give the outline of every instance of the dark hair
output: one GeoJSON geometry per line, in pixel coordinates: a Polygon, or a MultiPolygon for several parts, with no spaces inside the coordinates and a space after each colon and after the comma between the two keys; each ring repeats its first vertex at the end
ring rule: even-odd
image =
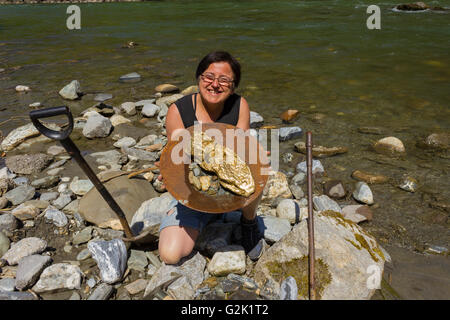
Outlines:
{"type": "Polygon", "coordinates": [[[241,73],[241,67],[239,63],[230,53],[223,51],[215,51],[211,52],[202,59],[199,64],[196,71],[196,79],[208,68],[210,64],[217,62],[228,62],[234,74],[234,88],[238,87],[240,81],[241,73]]]}

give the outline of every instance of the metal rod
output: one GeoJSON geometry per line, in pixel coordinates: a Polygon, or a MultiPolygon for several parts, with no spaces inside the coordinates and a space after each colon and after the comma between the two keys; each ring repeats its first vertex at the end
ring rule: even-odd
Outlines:
{"type": "Polygon", "coordinates": [[[312,195],[313,191],[312,188],[313,184],[312,167],[312,133],[308,130],[306,137],[307,166],[307,182],[308,204],[308,226],[309,256],[309,300],[316,300],[316,295],[315,276],[314,278],[315,270],[315,260],[314,237],[314,223],[313,210],[312,195]]]}
{"type": "Polygon", "coordinates": [[[90,167],[82,156],[79,150],[70,138],[64,139],[59,141],[69,154],[75,159],[78,164],[94,185],[100,194],[104,199],[113,211],[115,213],[116,213],[127,237],[128,238],[135,238],[130,228],[125,215],[122,210],[105,187],[101,182],[97,176],[90,167]]]}

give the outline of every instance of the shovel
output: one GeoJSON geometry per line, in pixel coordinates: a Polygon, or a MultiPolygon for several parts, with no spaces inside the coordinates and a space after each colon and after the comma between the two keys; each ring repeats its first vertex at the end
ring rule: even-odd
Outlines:
{"type": "Polygon", "coordinates": [[[145,230],[136,237],[131,230],[124,213],[120,207],[81,155],[80,151],[70,138],[73,127],[73,117],[68,107],[66,106],[61,106],[31,111],[29,114],[32,122],[38,131],[47,137],[56,140],[58,140],[68,153],[73,157],[84,172],[113,211],[118,217],[126,236],[123,240],[129,242],[144,243],[148,241],[148,237],[155,238],[151,233],[150,235],[150,230],[145,230]],[[65,114],[68,117],[69,123],[68,127],[60,131],[51,130],[43,125],[38,119],[51,117],[65,114]]]}

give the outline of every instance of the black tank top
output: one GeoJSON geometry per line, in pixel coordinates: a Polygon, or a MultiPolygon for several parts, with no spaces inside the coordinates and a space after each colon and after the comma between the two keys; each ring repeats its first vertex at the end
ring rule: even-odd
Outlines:
{"type": "MultiPolygon", "coordinates": [[[[239,116],[241,96],[234,93],[225,101],[225,104],[221,114],[215,122],[225,123],[230,124],[236,126],[238,122],[239,116]]],[[[196,93],[194,99],[195,105],[193,105],[192,100],[192,94],[179,99],[175,102],[183,122],[185,129],[193,125],[195,121],[198,121],[195,115],[196,103],[196,93]]]]}

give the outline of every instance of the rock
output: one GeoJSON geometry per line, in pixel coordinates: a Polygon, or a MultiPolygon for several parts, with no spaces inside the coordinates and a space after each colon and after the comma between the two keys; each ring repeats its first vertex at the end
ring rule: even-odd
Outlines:
{"type": "Polygon", "coordinates": [[[216,276],[224,276],[230,273],[243,274],[246,270],[246,258],[244,248],[240,246],[233,245],[223,247],[215,253],[208,265],[208,270],[211,275],[216,276]]]}
{"type": "MultiPolygon", "coordinates": [[[[329,211],[315,215],[315,256],[316,286],[317,298],[325,300],[332,299],[370,299],[376,288],[380,288],[381,276],[384,268],[385,256],[374,238],[368,234],[360,227],[354,223],[345,221],[340,214],[329,211]],[[379,272],[379,277],[372,277],[369,284],[368,277],[375,271],[379,272]]],[[[308,240],[307,221],[302,221],[286,236],[267,250],[265,254],[259,259],[253,270],[254,278],[257,284],[262,287],[266,282],[273,284],[275,292],[280,292],[280,282],[288,276],[292,276],[296,281],[298,289],[297,299],[308,299],[308,240]]]]}
{"type": "Polygon", "coordinates": [[[398,187],[403,190],[413,193],[417,190],[418,186],[418,184],[417,180],[413,178],[408,176],[409,177],[405,177],[398,187]]]}
{"type": "Polygon", "coordinates": [[[283,122],[288,123],[292,122],[294,120],[298,117],[300,113],[298,110],[293,109],[289,109],[285,111],[280,115],[280,118],[283,122]]]}
{"type": "MultiPolygon", "coordinates": [[[[4,151],[10,151],[27,139],[40,135],[39,131],[35,127],[32,122],[28,124],[21,126],[11,131],[1,142],[1,149],[4,151]]],[[[49,123],[44,121],[43,124],[50,129],[60,131],[59,127],[53,123],[49,123]]]]}
{"type": "Polygon", "coordinates": [[[110,285],[105,283],[101,283],[93,292],[87,299],[88,300],[108,300],[114,291],[114,287],[110,285]]]}
{"type": "Polygon", "coordinates": [[[112,284],[121,280],[127,264],[127,250],[124,242],[120,239],[115,239],[108,241],[90,241],[87,246],[93,257],[97,262],[97,265],[100,270],[100,274],[101,278],[105,283],[112,284]]]}
{"type": "Polygon", "coordinates": [[[98,93],[100,94],[96,94],[94,98],[95,101],[103,102],[113,98],[113,95],[112,94],[104,93],[98,93]]]}
{"type": "Polygon", "coordinates": [[[0,257],[1,257],[9,250],[10,246],[10,241],[8,237],[1,231],[0,232],[0,257]]]}
{"type": "Polygon", "coordinates": [[[297,300],[298,292],[297,284],[295,278],[291,277],[293,276],[289,276],[284,280],[283,280],[280,286],[280,300],[297,300]]]}
{"type": "Polygon", "coordinates": [[[0,231],[4,231],[11,232],[18,228],[19,224],[19,223],[18,219],[13,216],[12,214],[7,213],[5,214],[1,214],[0,217],[0,231]]]}
{"type": "Polygon", "coordinates": [[[111,121],[107,118],[103,116],[98,113],[92,113],[90,114],[82,131],[83,135],[88,138],[99,138],[106,137],[110,134],[112,127],[111,121]]]}
{"type": "Polygon", "coordinates": [[[44,251],[47,247],[47,242],[39,238],[33,237],[29,237],[21,240],[11,246],[11,247],[1,258],[6,260],[10,266],[15,265],[23,258],[27,256],[40,253],[44,251]]]}
{"type": "Polygon", "coordinates": [[[274,199],[279,197],[284,198],[292,198],[292,196],[286,176],[282,173],[278,171],[272,171],[270,174],[266,184],[264,188],[262,198],[262,202],[270,202],[274,199]]]}
{"type": "Polygon", "coordinates": [[[141,80],[141,76],[137,73],[135,72],[130,73],[125,75],[122,75],[119,79],[120,82],[130,83],[131,82],[139,82],[141,80]]]}
{"type": "Polygon", "coordinates": [[[388,156],[393,155],[405,153],[405,148],[402,142],[402,141],[395,137],[388,137],[381,139],[376,142],[373,147],[376,152],[381,154],[388,155],[388,156]]]}
{"type": "Polygon", "coordinates": [[[374,203],[373,196],[372,192],[369,186],[364,182],[357,182],[355,190],[352,195],[358,202],[361,202],[370,205],[374,203]]]}
{"type": "Polygon", "coordinates": [[[126,154],[131,157],[133,157],[139,160],[145,161],[149,161],[153,162],[158,160],[159,156],[158,152],[151,152],[144,150],[136,148],[129,148],[124,146],[121,150],[126,154]]]}
{"type": "MultiPolygon", "coordinates": [[[[332,156],[345,153],[348,152],[348,148],[344,147],[327,147],[314,145],[312,148],[312,153],[313,157],[318,158],[323,158],[332,156]]],[[[306,146],[305,142],[301,141],[295,144],[295,150],[303,154],[306,154],[306,146]]]]}
{"type": "Polygon", "coordinates": [[[389,181],[389,178],[385,176],[381,175],[377,175],[369,173],[359,170],[355,170],[352,174],[351,176],[355,179],[371,184],[380,184],[385,183],[389,181]]]}
{"type": "Polygon", "coordinates": [[[429,247],[424,251],[427,253],[441,255],[448,255],[449,251],[448,248],[440,246],[439,246],[434,245],[429,247]]]}
{"type": "Polygon", "coordinates": [[[77,176],[73,178],[73,179],[69,186],[69,189],[75,194],[80,196],[84,195],[88,192],[94,187],[93,183],[89,180],[87,179],[79,180],[77,176]]]}
{"type": "Polygon", "coordinates": [[[136,106],[134,102],[125,102],[120,105],[120,109],[128,115],[136,115],[137,111],[136,110],[136,106]]]}
{"type": "Polygon", "coordinates": [[[308,209],[300,207],[299,203],[297,201],[290,199],[283,199],[278,205],[276,209],[276,213],[278,218],[284,219],[288,220],[291,224],[295,224],[299,222],[308,217],[308,209]]]}
{"type": "Polygon", "coordinates": [[[291,225],[289,220],[271,216],[260,216],[258,220],[258,225],[260,232],[262,232],[265,240],[270,244],[272,244],[280,240],[284,236],[289,233],[291,229],[291,225]]]}
{"type": "Polygon", "coordinates": [[[341,181],[332,180],[327,182],[324,185],[324,193],[328,196],[332,198],[339,199],[344,198],[346,194],[346,191],[341,181]]]}
{"type": "Polygon", "coordinates": [[[35,180],[31,183],[31,186],[37,189],[49,189],[55,186],[59,183],[60,179],[58,176],[50,176],[52,175],[39,179],[35,180]]]}
{"type": "Polygon", "coordinates": [[[78,261],[83,261],[91,257],[92,256],[89,250],[89,249],[86,248],[81,251],[80,252],[77,256],[76,259],[78,261]]]}
{"type": "Polygon", "coordinates": [[[136,140],[130,137],[126,137],[119,139],[116,143],[112,144],[117,148],[128,147],[128,148],[133,146],[136,145],[136,140]]]}
{"type": "Polygon", "coordinates": [[[151,297],[161,288],[168,286],[167,291],[169,293],[176,299],[188,300],[193,298],[195,291],[204,279],[204,272],[206,264],[205,258],[200,253],[193,253],[184,258],[177,265],[166,265],[164,262],[162,265],[150,280],[144,292],[144,297],[151,297]]]}
{"type": "Polygon", "coordinates": [[[38,300],[39,298],[32,294],[33,293],[25,292],[9,292],[1,291],[0,289],[0,300],[38,300]]]}
{"type": "Polygon", "coordinates": [[[13,292],[15,289],[15,279],[13,278],[2,278],[4,279],[0,279],[0,291],[13,292]]]}
{"type": "Polygon", "coordinates": [[[366,205],[347,205],[342,208],[342,214],[344,218],[352,221],[356,223],[363,222],[361,221],[369,220],[369,221],[373,219],[373,214],[369,207],[366,205]]]}
{"type": "Polygon", "coordinates": [[[35,188],[27,185],[21,185],[7,192],[4,196],[7,199],[11,202],[13,206],[15,206],[33,198],[35,194],[35,188]]]}
{"type": "Polygon", "coordinates": [[[253,111],[250,111],[250,128],[257,128],[262,126],[264,122],[264,120],[262,116],[258,113],[253,111]]]}
{"type": "Polygon", "coordinates": [[[67,159],[64,159],[60,160],[51,164],[48,168],[48,169],[52,169],[60,167],[64,165],[67,161],[67,159]]]}
{"type": "Polygon", "coordinates": [[[156,100],[157,99],[151,98],[153,99],[148,99],[142,100],[135,102],[135,106],[138,108],[142,109],[145,104],[154,104],[156,100]]]}
{"type": "Polygon", "coordinates": [[[318,212],[330,210],[335,211],[340,213],[343,211],[342,210],[338,204],[327,196],[325,195],[321,195],[323,196],[313,196],[313,202],[315,210],[320,211],[318,212]]]}
{"type": "MultiPolygon", "coordinates": [[[[72,196],[71,192],[66,192],[60,194],[58,198],[50,203],[57,209],[62,209],[66,206],[71,202],[72,202],[72,196]]],[[[50,213],[53,215],[56,213],[50,213]]],[[[56,216],[55,217],[56,219],[56,216]]]]}
{"type": "Polygon", "coordinates": [[[123,155],[119,152],[116,150],[109,150],[111,151],[98,152],[89,154],[89,156],[94,158],[96,162],[97,163],[101,165],[107,165],[111,167],[117,166],[121,160],[123,155]]]}
{"type": "Polygon", "coordinates": [[[180,99],[184,97],[184,95],[180,94],[174,94],[172,95],[163,97],[156,100],[155,104],[162,108],[161,109],[160,114],[164,107],[166,107],[167,108],[169,106],[173,103],[180,99]]]}
{"type": "Polygon", "coordinates": [[[169,193],[165,193],[158,197],[154,197],[141,203],[140,207],[136,210],[131,220],[131,229],[134,234],[140,234],[143,230],[147,230],[156,237],[160,236],[159,235],[159,229],[161,221],[168,211],[176,205],[176,201],[169,193]]]}
{"type": "Polygon", "coordinates": [[[131,123],[131,120],[128,119],[120,115],[114,114],[110,119],[112,126],[115,127],[121,124],[124,124],[131,123]]]}
{"type": "Polygon", "coordinates": [[[299,127],[283,127],[279,129],[279,140],[281,141],[285,141],[298,138],[301,137],[302,133],[302,129],[299,127]]]}
{"type": "Polygon", "coordinates": [[[44,212],[44,217],[52,222],[55,226],[59,227],[63,227],[67,225],[68,221],[68,220],[65,214],[54,207],[52,206],[50,204],[44,212]]]}
{"type": "Polygon", "coordinates": [[[25,185],[29,184],[29,179],[25,177],[18,177],[14,179],[13,178],[13,182],[14,182],[16,186],[25,185]]]}
{"type": "Polygon", "coordinates": [[[299,172],[294,176],[293,176],[291,180],[291,184],[298,185],[296,186],[301,186],[305,181],[306,183],[306,174],[303,172],[299,172]]]}
{"type": "Polygon", "coordinates": [[[73,235],[72,244],[75,245],[79,245],[85,243],[87,243],[90,239],[91,241],[93,228],[92,226],[88,226],[77,233],[73,235]]]}
{"type": "Polygon", "coordinates": [[[39,209],[32,205],[25,205],[25,203],[22,203],[17,207],[10,212],[18,219],[22,221],[33,219],[39,215],[40,211],[39,209]]]}
{"type": "Polygon", "coordinates": [[[174,85],[170,84],[162,84],[155,87],[155,91],[163,93],[178,92],[179,90],[179,88],[174,85]]]}
{"type": "Polygon", "coordinates": [[[397,10],[406,11],[417,11],[426,10],[430,8],[428,5],[422,2],[415,2],[417,3],[406,4],[402,4],[398,5],[395,7],[397,10]]]}
{"type": "Polygon", "coordinates": [[[7,157],[5,163],[8,168],[13,172],[19,174],[29,174],[38,173],[48,166],[51,161],[52,161],[52,157],[42,153],[34,154],[19,155],[7,157]]]}
{"type": "MultiPolygon", "coordinates": [[[[322,176],[325,172],[325,171],[320,161],[318,160],[313,160],[312,165],[312,174],[317,177],[322,176]]],[[[305,174],[306,176],[307,172],[307,165],[306,161],[303,161],[298,164],[296,168],[297,172],[301,172],[305,174]]]]}
{"type": "Polygon", "coordinates": [[[57,290],[60,289],[80,289],[83,274],[78,266],[66,263],[58,263],[50,266],[44,269],[38,281],[32,288],[32,290],[38,293],[57,290]]]}
{"type": "Polygon", "coordinates": [[[148,117],[153,117],[158,114],[159,110],[160,112],[160,107],[154,104],[145,104],[143,107],[141,112],[143,116],[148,117]]]}
{"type": "MultiPolygon", "coordinates": [[[[133,215],[143,202],[150,198],[156,197],[157,193],[149,183],[144,179],[136,178],[130,179],[126,176],[120,176],[103,183],[106,188],[125,214],[128,221],[132,221],[133,215]]],[[[114,212],[100,195],[96,188],[92,188],[89,192],[84,195],[80,200],[78,208],[79,212],[85,220],[96,225],[101,228],[110,228],[116,230],[122,230],[122,226],[117,216],[114,212]]]]}
{"type": "Polygon", "coordinates": [[[1,196],[0,199],[0,209],[1,209],[5,208],[8,204],[9,200],[5,197],[1,196]]]}
{"type": "Polygon", "coordinates": [[[425,139],[425,145],[430,148],[441,149],[449,149],[450,147],[450,133],[434,133],[430,135],[425,139]]]}
{"type": "Polygon", "coordinates": [[[295,184],[290,184],[292,185],[289,185],[290,190],[293,195],[295,199],[302,199],[304,197],[304,193],[301,187],[295,184]]]}
{"type": "Polygon", "coordinates": [[[190,86],[185,89],[180,93],[183,95],[187,95],[197,93],[199,92],[199,89],[197,85],[192,85],[194,86],[190,86]]]}
{"type": "Polygon", "coordinates": [[[17,85],[15,88],[16,92],[26,92],[31,91],[30,87],[23,85],[17,85]]]}
{"type": "Polygon", "coordinates": [[[33,286],[36,282],[44,269],[50,265],[52,261],[51,257],[47,256],[39,255],[31,255],[21,259],[19,262],[16,274],[16,288],[21,291],[28,288],[33,286]]]}
{"type": "Polygon", "coordinates": [[[144,279],[139,279],[125,286],[125,288],[128,292],[129,294],[133,295],[137,294],[145,289],[148,283],[148,280],[144,279]]]}
{"type": "Polygon", "coordinates": [[[130,256],[127,263],[128,268],[139,271],[144,272],[148,264],[147,257],[144,251],[136,250],[131,250],[130,252],[130,256]]]}
{"type": "Polygon", "coordinates": [[[80,94],[81,94],[81,90],[80,83],[76,80],[74,80],[60,90],[59,93],[63,98],[69,100],[73,100],[78,99],[80,94]]]}

